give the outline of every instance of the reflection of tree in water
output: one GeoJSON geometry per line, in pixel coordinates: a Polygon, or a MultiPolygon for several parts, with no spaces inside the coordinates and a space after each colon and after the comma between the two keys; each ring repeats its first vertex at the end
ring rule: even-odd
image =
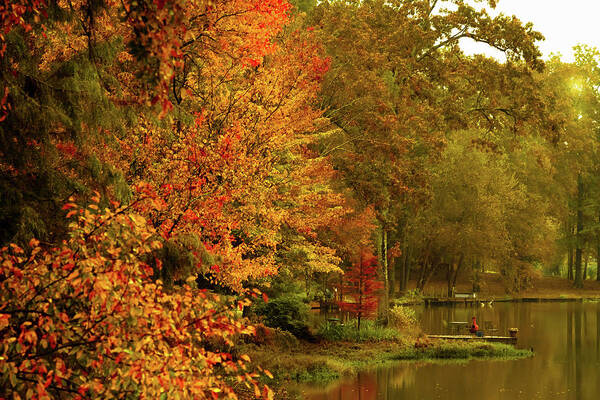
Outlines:
{"type": "Polygon", "coordinates": [[[566,347],[567,362],[566,366],[567,386],[569,388],[573,387],[572,386],[572,377],[573,355],[573,309],[570,303],[566,314],[567,316],[566,330],[567,328],[566,347]]]}
{"type": "MultiPolygon", "coordinates": [[[[600,308],[599,306],[596,312],[596,361],[600,363],[600,308]]],[[[600,265],[599,268],[599,272],[598,272],[600,275],[600,265]]]]}
{"type": "Polygon", "coordinates": [[[414,387],[416,382],[416,368],[419,368],[419,365],[403,365],[381,371],[386,373],[386,380],[390,388],[397,389],[403,389],[409,387],[414,387]]]}
{"type": "Polygon", "coordinates": [[[343,393],[341,397],[338,398],[341,400],[375,400],[377,396],[377,379],[376,374],[372,373],[359,373],[357,379],[358,385],[353,387],[350,391],[343,393]]]}
{"type": "Polygon", "coordinates": [[[535,356],[529,359],[505,362],[491,361],[469,363],[465,366],[449,365],[398,364],[362,375],[360,381],[349,379],[342,388],[330,388],[316,396],[307,396],[311,400],[345,400],[370,399],[387,400],[448,398],[457,399],[469,398],[473,387],[477,387],[477,397],[485,400],[532,399],[557,400],[596,400],[600,391],[599,368],[600,362],[600,303],[571,302],[567,303],[517,304],[499,303],[491,307],[423,308],[423,318],[431,325],[423,324],[424,330],[428,331],[440,328],[442,319],[459,320],[473,313],[482,318],[497,321],[502,333],[510,326],[519,326],[519,346],[535,348],[535,356]]]}
{"type": "Polygon", "coordinates": [[[567,384],[570,394],[569,398],[580,400],[585,400],[597,397],[596,389],[598,384],[597,369],[592,367],[600,361],[600,308],[596,307],[595,332],[590,335],[587,334],[595,330],[589,329],[588,325],[591,321],[593,315],[585,305],[570,305],[567,312],[567,338],[566,342],[567,358],[566,368],[567,384]],[[596,352],[591,351],[595,347],[596,352]]]}
{"type": "Polygon", "coordinates": [[[575,330],[575,387],[576,399],[579,400],[581,399],[582,391],[582,372],[581,368],[582,356],[581,348],[582,336],[582,315],[581,308],[578,307],[575,312],[575,324],[574,322],[575,330]]]}
{"type": "Polygon", "coordinates": [[[360,372],[356,378],[341,382],[338,382],[334,385],[319,391],[320,393],[316,395],[309,395],[310,400],[375,400],[377,397],[378,389],[377,385],[378,379],[377,374],[373,372],[360,372]]]}

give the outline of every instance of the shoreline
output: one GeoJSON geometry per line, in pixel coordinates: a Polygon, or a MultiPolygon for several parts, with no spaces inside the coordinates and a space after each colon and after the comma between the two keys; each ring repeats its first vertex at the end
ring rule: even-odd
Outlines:
{"type": "Polygon", "coordinates": [[[420,304],[431,305],[471,304],[477,305],[481,303],[499,302],[528,303],[561,302],[583,302],[587,301],[596,302],[600,301],[600,296],[581,296],[579,297],[511,297],[497,298],[491,297],[479,298],[446,298],[424,297],[420,303],[410,302],[398,302],[398,304],[403,306],[420,304]]]}
{"type": "Polygon", "coordinates": [[[474,360],[490,360],[505,361],[532,357],[535,353],[528,349],[519,349],[512,345],[479,341],[449,341],[424,337],[407,336],[397,340],[374,342],[334,342],[322,341],[318,343],[311,343],[300,341],[294,344],[289,343],[278,343],[258,345],[245,345],[241,351],[249,355],[255,365],[267,370],[273,375],[273,379],[264,380],[263,383],[269,385],[276,394],[276,398],[291,399],[297,395],[288,391],[289,387],[315,384],[324,385],[355,376],[362,371],[397,363],[462,363],[474,360]]]}

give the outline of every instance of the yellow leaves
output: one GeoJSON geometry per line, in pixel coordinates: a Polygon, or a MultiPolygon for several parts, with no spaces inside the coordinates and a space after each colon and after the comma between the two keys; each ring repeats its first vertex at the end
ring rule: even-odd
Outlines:
{"type": "Polygon", "coordinates": [[[0,314],[0,331],[1,331],[6,327],[9,325],[9,320],[10,318],[8,314],[0,314]]]}
{"type": "Polygon", "coordinates": [[[140,228],[146,226],[146,219],[143,217],[139,215],[135,214],[130,214],[129,217],[136,227],[140,228]]]}
{"type": "Polygon", "coordinates": [[[12,243],[9,245],[11,249],[12,249],[15,254],[23,254],[23,249],[17,245],[13,243],[12,243]]]}

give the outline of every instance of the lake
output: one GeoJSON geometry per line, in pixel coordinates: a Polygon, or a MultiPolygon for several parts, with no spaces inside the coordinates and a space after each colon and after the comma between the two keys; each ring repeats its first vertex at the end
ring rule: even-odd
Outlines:
{"type": "Polygon", "coordinates": [[[481,306],[433,306],[416,308],[424,333],[451,333],[450,321],[468,321],[475,315],[481,326],[486,325],[490,334],[507,335],[509,327],[519,328],[518,347],[533,348],[536,354],[533,358],[511,361],[473,361],[461,363],[414,363],[400,362],[392,366],[363,372],[354,378],[337,382],[326,387],[312,387],[303,389],[304,397],[311,400],[358,400],[381,399],[422,400],[437,399],[456,400],[473,399],[496,400],[531,399],[557,399],[596,400],[600,394],[600,302],[503,303],[481,306]],[[490,325],[497,331],[489,330],[490,325]]]}

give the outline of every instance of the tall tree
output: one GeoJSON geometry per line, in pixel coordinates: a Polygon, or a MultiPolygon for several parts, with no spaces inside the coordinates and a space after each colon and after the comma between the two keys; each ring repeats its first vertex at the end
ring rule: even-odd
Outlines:
{"type": "MultiPolygon", "coordinates": [[[[433,162],[444,145],[446,131],[467,127],[501,129],[508,125],[521,130],[521,123],[532,111],[527,105],[533,102],[521,93],[527,94],[533,81],[530,72],[541,68],[540,54],[533,42],[543,37],[516,19],[501,15],[495,18],[460,1],[373,1],[337,1],[321,3],[312,10],[309,23],[315,26],[332,59],[332,67],[325,79],[322,96],[332,127],[323,134],[323,153],[332,155],[334,164],[343,174],[344,181],[362,203],[374,206],[380,230],[377,248],[384,281],[384,302],[388,297],[392,287],[388,278],[389,267],[387,253],[397,242],[404,243],[409,218],[428,198],[426,164],[433,162]],[[476,40],[505,51],[510,61],[504,66],[481,57],[471,58],[463,55],[458,44],[461,39],[476,40]]],[[[406,277],[406,269],[399,274],[406,277]]]]}

